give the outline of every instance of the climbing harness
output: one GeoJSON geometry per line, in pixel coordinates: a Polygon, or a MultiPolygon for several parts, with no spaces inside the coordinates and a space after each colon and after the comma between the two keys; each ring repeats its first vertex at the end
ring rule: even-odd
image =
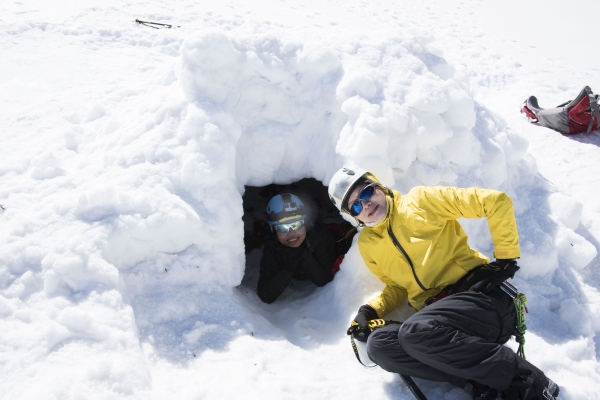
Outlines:
{"type": "MultiPolygon", "coordinates": [[[[372,368],[378,365],[376,364],[370,365],[366,365],[360,360],[359,352],[354,339],[354,334],[360,330],[359,324],[353,320],[347,333],[350,337],[353,350],[359,363],[366,367],[372,368]]],[[[417,400],[427,400],[426,396],[422,392],[411,377],[406,375],[400,375],[401,378],[406,385],[413,394],[417,400]]],[[[369,333],[375,329],[394,324],[402,325],[402,322],[398,321],[378,319],[375,319],[368,321],[368,325],[369,333]]]]}
{"type": "Polygon", "coordinates": [[[525,342],[525,335],[527,328],[525,321],[525,314],[529,312],[526,305],[527,301],[525,294],[518,292],[518,289],[513,285],[506,281],[500,285],[500,289],[502,290],[512,298],[515,307],[516,317],[516,331],[514,334],[516,340],[519,344],[517,354],[524,359],[526,359],[524,348],[525,342]]]}
{"type": "Polygon", "coordinates": [[[141,25],[147,26],[154,29],[165,29],[178,28],[181,26],[176,26],[168,24],[159,23],[146,21],[138,20],[140,19],[135,19],[134,22],[141,25]]]}

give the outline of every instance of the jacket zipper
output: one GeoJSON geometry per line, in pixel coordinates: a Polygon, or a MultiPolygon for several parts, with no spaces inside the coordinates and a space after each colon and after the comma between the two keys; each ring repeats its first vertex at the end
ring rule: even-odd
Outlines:
{"type": "Polygon", "coordinates": [[[407,253],[401,245],[395,236],[392,230],[391,225],[388,225],[388,233],[393,242],[396,247],[400,250],[407,260],[411,268],[415,280],[419,286],[423,291],[427,290],[418,278],[413,264],[412,261],[407,253]]]}

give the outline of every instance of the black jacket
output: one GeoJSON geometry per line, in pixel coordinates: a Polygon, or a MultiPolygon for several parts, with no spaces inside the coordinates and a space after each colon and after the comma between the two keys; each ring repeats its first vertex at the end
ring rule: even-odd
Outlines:
{"type": "Polygon", "coordinates": [[[336,258],[335,245],[332,233],[325,227],[316,226],[308,232],[304,241],[299,247],[295,248],[285,246],[279,242],[275,234],[271,235],[266,239],[260,265],[260,273],[257,290],[259,296],[265,303],[272,303],[284,290],[289,284],[292,278],[301,280],[309,279],[317,286],[323,286],[333,279],[331,271],[336,258]]]}

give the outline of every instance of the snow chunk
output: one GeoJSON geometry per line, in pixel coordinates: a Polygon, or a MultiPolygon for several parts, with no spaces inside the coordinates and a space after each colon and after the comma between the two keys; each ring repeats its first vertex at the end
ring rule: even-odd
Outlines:
{"type": "Polygon", "coordinates": [[[446,89],[448,100],[448,109],[443,113],[449,124],[454,128],[466,130],[471,130],[475,125],[476,121],[476,117],[473,100],[469,94],[459,87],[458,83],[451,82],[447,84],[446,89]]]}
{"type": "Polygon", "coordinates": [[[357,96],[367,99],[375,97],[377,93],[377,88],[374,79],[368,75],[354,71],[345,74],[337,89],[337,96],[341,98],[349,98],[357,96]]]}
{"type": "Polygon", "coordinates": [[[426,76],[420,76],[416,81],[406,97],[406,101],[409,106],[416,109],[427,113],[440,114],[446,112],[449,106],[449,100],[446,91],[446,85],[444,81],[430,79],[426,76]]]}
{"type": "Polygon", "coordinates": [[[579,269],[585,268],[597,255],[597,251],[596,247],[572,230],[561,226],[559,226],[555,238],[555,243],[558,253],[558,258],[561,264],[574,268],[579,269]]]}
{"type": "Polygon", "coordinates": [[[197,321],[192,330],[183,334],[184,340],[189,344],[194,344],[198,342],[205,334],[210,331],[218,328],[218,326],[214,324],[206,324],[202,321],[197,321]]]}
{"type": "Polygon", "coordinates": [[[550,207],[552,217],[559,221],[567,227],[573,230],[577,228],[581,219],[583,209],[583,205],[571,197],[558,193],[552,193],[548,198],[548,203],[550,207]]]}

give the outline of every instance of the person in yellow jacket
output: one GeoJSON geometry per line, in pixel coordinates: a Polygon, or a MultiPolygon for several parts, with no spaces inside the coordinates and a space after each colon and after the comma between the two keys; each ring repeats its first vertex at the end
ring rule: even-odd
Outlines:
{"type": "Polygon", "coordinates": [[[358,327],[353,335],[359,340],[366,341],[369,357],[387,371],[425,379],[449,382],[461,387],[472,385],[474,398],[479,400],[502,398],[514,400],[555,399],[560,388],[537,368],[503,345],[515,332],[516,314],[512,298],[499,287],[518,270],[516,259],[520,257],[518,232],[511,199],[503,192],[488,189],[445,187],[416,187],[404,195],[381,185],[374,175],[359,168],[342,168],[333,177],[329,185],[329,197],[340,212],[353,216],[362,228],[358,240],[358,248],[369,270],[385,284],[382,293],[361,307],[354,320],[358,327]],[[467,237],[457,218],[487,218],[494,247],[494,262],[469,246],[467,237]],[[400,325],[389,325],[371,332],[368,327],[368,320],[382,318],[407,300],[418,311],[400,325]]]}

